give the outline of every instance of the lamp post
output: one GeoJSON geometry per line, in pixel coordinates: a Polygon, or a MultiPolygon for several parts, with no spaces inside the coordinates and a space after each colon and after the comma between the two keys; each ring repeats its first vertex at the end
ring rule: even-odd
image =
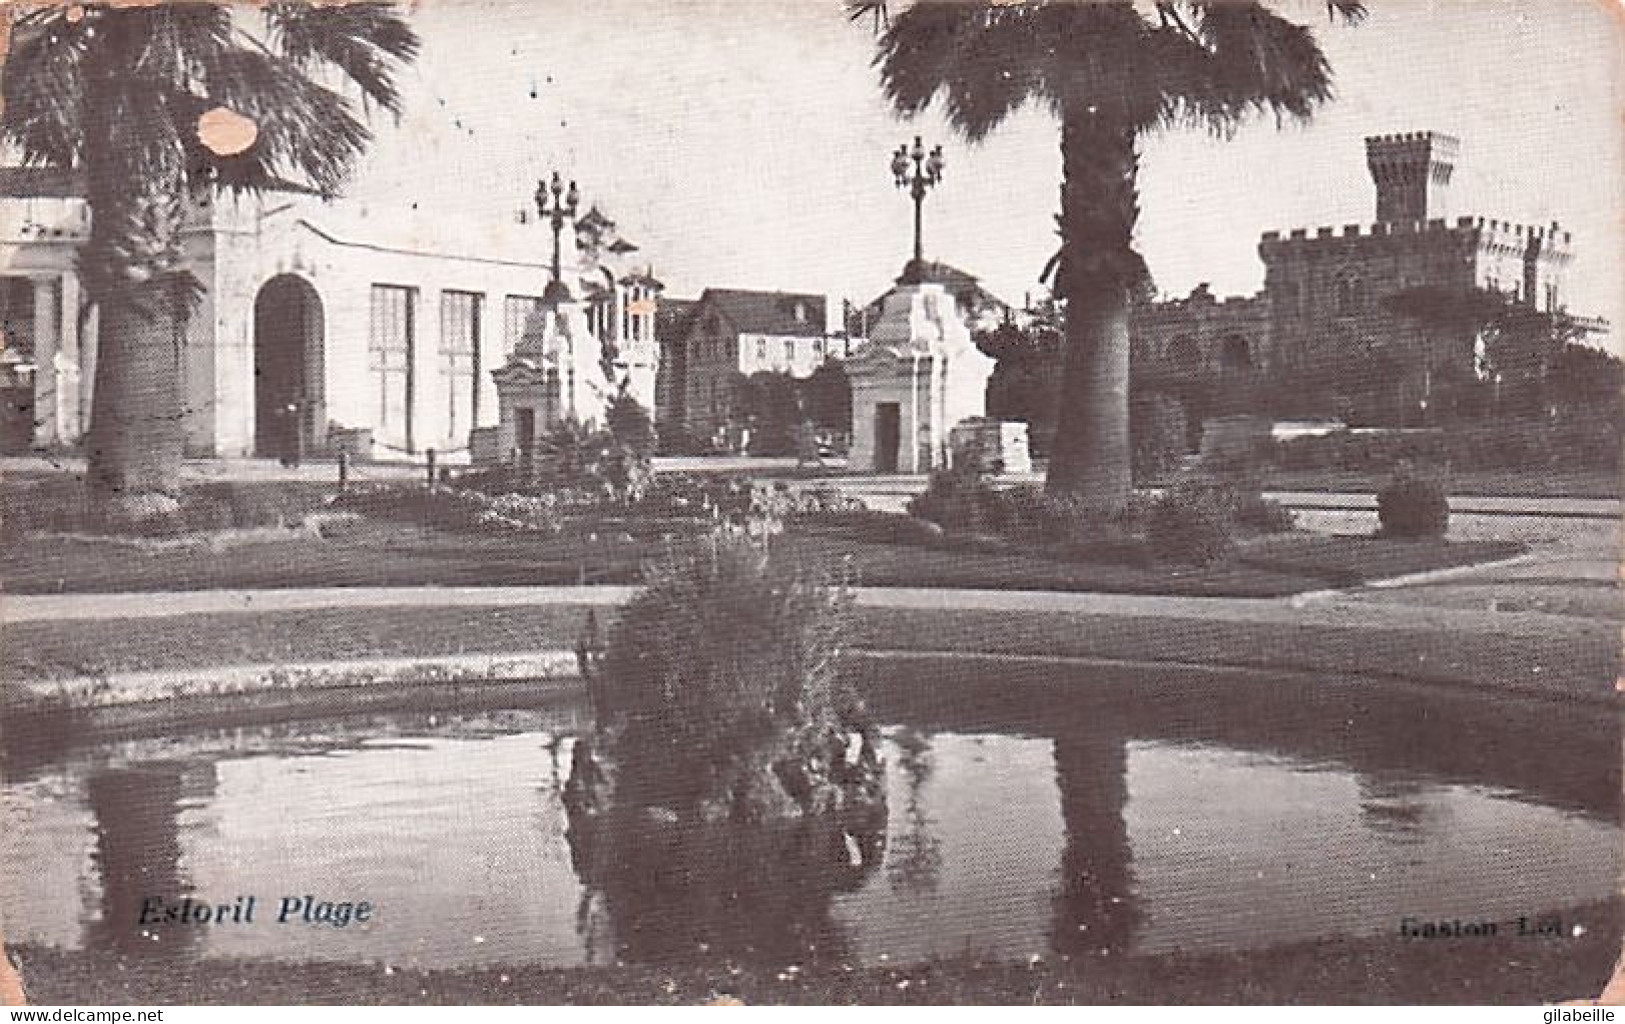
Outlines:
{"type": "Polygon", "coordinates": [[[566,221],[575,217],[579,202],[579,195],[575,181],[570,181],[567,191],[559,173],[555,169],[549,182],[539,182],[535,194],[535,200],[539,216],[550,223],[553,237],[551,280],[544,291],[542,301],[556,303],[571,299],[569,290],[562,280],[560,235],[566,221]]]}
{"type": "Polygon", "coordinates": [[[907,187],[914,206],[913,256],[898,283],[920,283],[927,277],[923,252],[922,229],[922,205],[927,191],[940,182],[944,164],[941,145],[936,145],[927,153],[920,137],[916,135],[912,147],[901,144],[892,155],[890,166],[896,186],[900,189],[907,187]]]}

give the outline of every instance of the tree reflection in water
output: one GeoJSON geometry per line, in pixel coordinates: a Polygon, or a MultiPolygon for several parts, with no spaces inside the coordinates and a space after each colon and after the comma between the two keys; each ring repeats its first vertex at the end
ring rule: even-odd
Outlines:
{"type": "Polygon", "coordinates": [[[758,824],[662,822],[640,812],[574,821],[567,835],[574,870],[586,890],[577,917],[577,930],[590,955],[612,935],[617,958],[629,962],[715,961],[723,957],[790,964],[844,956],[850,939],[830,915],[834,895],[857,890],[881,863],[884,847],[884,820],[857,830],[829,820],[809,819],[758,824]]]}
{"type": "Polygon", "coordinates": [[[1056,952],[1066,954],[1119,954],[1127,951],[1142,916],[1135,890],[1131,849],[1124,812],[1127,799],[1127,733],[1107,708],[1086,727],[1074,723],[1057,734],[1054,747],[1055,767],[1066,840],[1061,859],[1061,882],[1056,901],[1051,944],[1056,952]]]}
{"type": "Polygon", "coordinates": [[[168,956],[183,952],[195,945],[201,926],[181,924],[141,924],[142,903],[149,898],[160,898],[171,904],[191,892],[180,866],[181,854],[179,815],[187,787],[189,765],[175,762],[148,762],[127,767],[99,769],[87,778],[87,801],[95,819],[96,844],[92,856],[101,877],[100,916],[86,925],[86,947],[141,956],[168,956]]]}
{"type": "Polygon", "coordinates": [[[931,823],[922,806],[922,791],[934,768],[931,750],[931,732],[902,725],[891,738],[898,754],[896,763],[907,783],[908,795],[904,811],[907,827],[895,836],[891,854],[887,861],[887,876],[893,890],[917,893],[933,891],[937,887],[942,860],[940,840],[931,831],[931,823]]]}

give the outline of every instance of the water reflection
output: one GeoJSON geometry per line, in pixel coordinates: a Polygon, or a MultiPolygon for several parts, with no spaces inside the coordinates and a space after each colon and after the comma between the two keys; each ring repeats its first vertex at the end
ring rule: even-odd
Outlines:
{"type": "Polygon", "coordinates": [[[557,794],[580,709],[447,718],[419,715],[309,723],[110,744],[42,764],[0,787],[0,882],[11,928],[24,940],[145,955],[251,955],[425,965],[763,960],[782,964],[826,957],[866,963],[969,954],[992,957],[1235,948],[1335,934],[1388,933],[1400,917],[1503,917],[1548,912],[1608,898],[1618,873],[1618,723],[1595,710],[1335,681],[1008,667],[972,674],[929,662],[855,665],[884,729],[891,817],[882,830],[854,836],[812,822],[758,829],[676,827],[639,817],[571,829],[557,794]],[[150,896],[304,893],[315,889],[372,900],[384,909],[365,930],[139,928],[141,901],[150,896]]]}
{"type": "Polygon", "coordinates": [[[95,818],[95,846],[91,857],[99,874],[101,898],[98,916],[87,926],[87,945],[139,956],[164,956],[180,954],[195,944],[197,928],[152,920],[142,924],[143,902],[154,897],[168,897],[191,889],[181,869],[180,815],[186,799],[205,799],[212,795],[214,776],[211,764],[160,761],[94,771],[85,782],[86,799],[95,818]]]}
{"type": "Polygon", "coordinates": [[[577,923],[588,948],[604,936],[612,936],[618,959],[640,962],[758,958],[781,963],[847,955],[847,936],[831,916],[833,895],[857,890],[880,865],[884,832],[849,832],[832,822],[812,820],[750,825],[706,824],[680,827],[635,813],[579,824],[568,832],[572,863],[585,888],[577,923]]]}
{"type": "Polygon", "coordinates": [[[1130,946],[1140,915],[1134,890],[1131,846],[1124,812],[1128,799],[1128,762],[1126,736],[1113,714],[1096,718],[1096,727],[1086,732],[1067,732],[1055,740],[1055,771],[1066,835],[1051,946],[1058,953],[1120,954],[1130,946]]]}
{"type": "Polygon", "coordinates": [[[902,810],[903,829],[895,833],[890,855],[887,859],[887,874],[893,889],[914,894],[936,890],[942,858],[940,840],[934,833],[933,822],[928,816],[924,799],[924,790],[932,776],[934,767],[930,732],[903,725],[888,738],[895,753],[895,765],[906,785],[906,796],[902,810]]]}

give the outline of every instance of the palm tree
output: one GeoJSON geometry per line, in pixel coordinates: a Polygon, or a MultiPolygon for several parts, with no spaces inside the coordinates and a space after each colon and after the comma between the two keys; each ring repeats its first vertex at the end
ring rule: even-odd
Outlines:
{"type": "Polygon", "coordinates": [[[135,7],[88,4],[38,9],[18,16],[4,73],[0,138],[32,165],[54,166],[82,175],[92,215],[91,235],[79,254],[79,271],[99,318],[97,364],[88,447],[90,489],[115,509],[142,516],[173,508],[183,447],[178,343],[202,286],[185,268],[181,232],[190,201],[216,190],[243,192],[292,187],[331,196],[372,137],[362,117],[372,105],[399,114],[395,72],[418,53],[418,36],[386,3],[328,5],[276,2],[263,7],[264,33],[249,33],[244,12],[221,3],[188,2],[135,7]],[[204,115],[253,126],[245,145],[209,147],[199,129],[204,115]],[[343,82],[359,91],[362,110],[347,96],[325,82],[343,82]]]}
{"type": "MultiPolygon", "coordinates": [[[[1139,142],[1148,132],[1191,123],[1225,135],[1255,112],[1303,120],[1331,94],[1329,67],[1311,29],[1247,0],[1163,0],[1159,2],[1052,0],[919,0],[894,18],[887,18],[884,0],[865,0],[850,6],[853,19],[872,13],[882,28],[876,60],[884,91],[898,113],[916,115],[942,93],[948,122],[971,142],[979,141],[1030,100],[1046,105],[1060,121],[1063,170],[1058,226],[1061,244],[1052,266],[1057,297],[1065,302],[1065,351],[1059,421],[1049,464],[1047,487],[1107,509],[1126,502],[1131,482],[1127,408],[1130,298],[1147,280],[1147,269],[1131,240],[1139,212],[1136,181],[1139,142]]],[[[1328,15],[1352,24],[1364,17],[1357,0],[1328,0],[1328,15]]]]}

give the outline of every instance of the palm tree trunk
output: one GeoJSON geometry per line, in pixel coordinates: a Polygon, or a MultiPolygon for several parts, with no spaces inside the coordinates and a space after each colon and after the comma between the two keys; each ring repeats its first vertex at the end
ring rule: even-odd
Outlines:
{"type": "Polygon", "coordinates": [[[88,482],[96,495],[134,508],[163,503],[155,496],[174,495],[178,488],[183,446],[174,317],[164,310],[162,300],[146,302],[129,287],[109,289],[99,300],[98,352],[88,444],[88,482]]]}
{"type": "Polygon", "coordinates": [[[1048,493],[1074,496],[1107,512],[1122,508],[1131,490],[1130,440],[1128,431],[1129,309],[1131,290],[1143,280],[1144,265],[1131,246],[1138,209],[1136,183],[1137,165],[1133,130],[1107,123],[1090,111],[1067,111],[1062,120],[1061,258],[1057,270],[1058,297],[1065,301],[1065,347],[1058,421],[1048,469],[1048,493]]]}
{"type": "Polygon", "coordinates": [[[120,99],[117,89],[92,73],[86,82],[87,195],[92,211],[92,232],[80,259],[89,296],[98,305],[97,358],[87,450],[89,488],[112,517],[140,519],[167,513],[175,508],[184,443],[180,389],[180,340],[188,314],[183,289],[181,230],[184,218],[184,156],[178,145],[166,146],[160,141],[140,145],[119,134],[120,99]]]}

